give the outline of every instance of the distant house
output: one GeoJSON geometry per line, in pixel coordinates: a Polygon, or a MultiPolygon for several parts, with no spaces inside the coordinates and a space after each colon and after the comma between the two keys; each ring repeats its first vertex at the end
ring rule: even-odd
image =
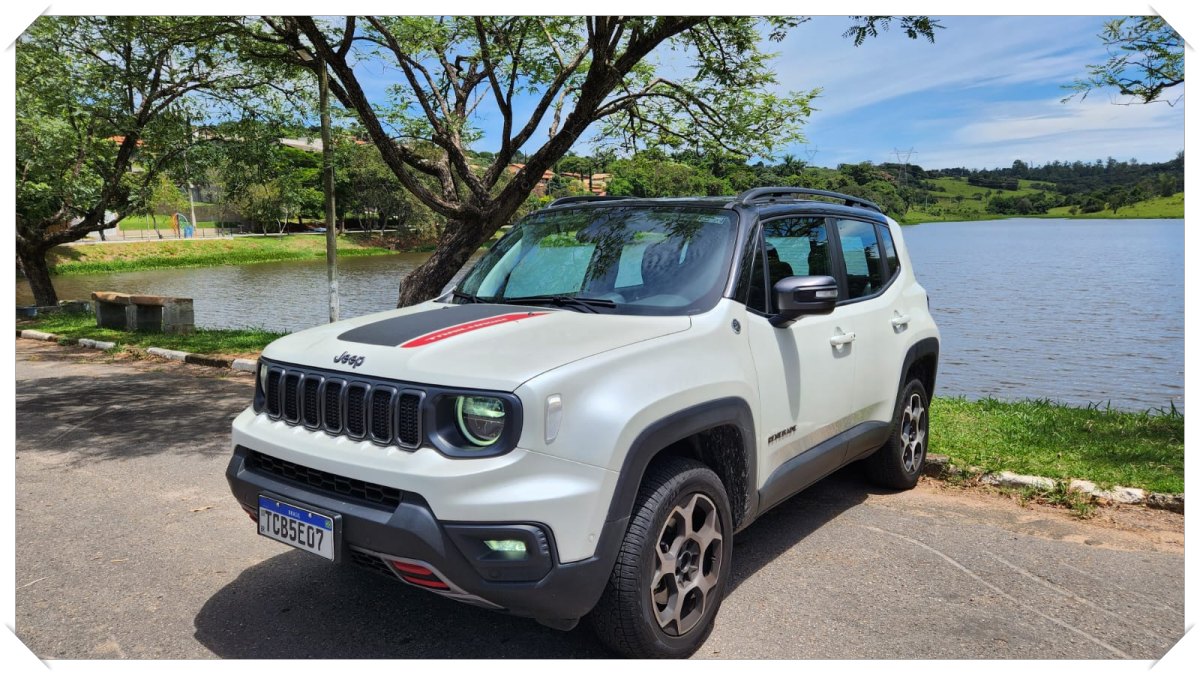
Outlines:
{"type": "MultiPolygon", "coordinates": [[[[533,188],[532,194],[540,197],[546,195],[551,181],[555,177],[555,173],[549,169],[543,172],[541,178],[533,188]]],[[[519,163],[512,163],[505,168],[509,173],[514,175],[525,168],[525,164],[519,163]]]]}
{"type": "Polygon", "coordinates": [[[588,174],[563,172],[561,176],[583,183],[593,195],[604,196],[607,194],[607,186],[608,182],[611,178],[611,174],[607,173],[596,173],[588,174]]]}

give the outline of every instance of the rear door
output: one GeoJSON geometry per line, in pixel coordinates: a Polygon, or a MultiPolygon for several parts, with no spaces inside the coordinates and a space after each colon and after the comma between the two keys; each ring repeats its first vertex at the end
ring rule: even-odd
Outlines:
{"type": "MultiPolygon", "coordinates": [[[[765,221],[753,242],[752,268],[743,272],[748,313],[746,329],[755,365],[760,398],[759,468],[760,486],[778,467],[842,431],[842,421],[852,406],[852,387],[855,371],[855,351],[850,344],[835,346],[831,341],[850,332],[838,310],[827,316],[805,316],[786,328],[775,328],[767,319],[773,311],[772,285],[786,276],[832,275],[836,268],[829,221],[825,217],[791,216],[765,221]]],[[[842,461],[842,454],[835,451],[819,459],[812,469],[819,471],[828,462],[830,470],[842,461]]]]}
{"type": "Polygon", "coordinates": [[[850,427],[868,421],[891,421],[900,370],[907,341],[907,317],[903,309],[901,284],[895,283],[900,271],[894,243],[887,225],[866,220],[838,218],[833,220],[833,229],[845,264],[839,271],[842,277],[843,297],[835,314],[839,314],[855,336],[853,347],[857,354],[856,370],[853,382],[853,400],[848,407],[853,412],[848,420],[850,427]]]}

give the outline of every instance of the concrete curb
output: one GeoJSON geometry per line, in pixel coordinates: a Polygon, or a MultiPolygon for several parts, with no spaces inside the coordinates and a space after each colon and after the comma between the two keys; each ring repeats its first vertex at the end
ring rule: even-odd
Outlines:
{"type": "Polygon", "coordinates": [[[1099,488],[1096,484],[1090,481],[1075,479],[1060,481],[1048,477],[1023,475],[1006,471],[988,472],[978,467],[959,467],[950,463],[946,455],[928,454],[925,460],[924,473],[929,476],[942,479],[954,477],[975,479],[980,484],[1013,489],[1033,489],[1041,491],[1054,490],[1064,483],[1067,490],[1087,495],[1095,503],[1142,505],[1153,508],[1184,514],[1184,493],[1149,493],[1142,489],[1117,486],[1107,490],[1099,488]]]}
{"type": "MultiPolygon", "coordinates": [[[[256,371],[258,362],[254,359],[234,358],[221,356],[198,354],[157,347],[144,348],[127,346],[124,348],[138,354],[146,354],[170,360],[185,362],[190,364],[252,373],[256,371]]],[[[16,337],[65,344],[76,344],[80,346],[101,350],[108,350],[117,347],[116,343],[85,338],[81,338],[77,340],[35,330],[16,330],[16,337]]]]}

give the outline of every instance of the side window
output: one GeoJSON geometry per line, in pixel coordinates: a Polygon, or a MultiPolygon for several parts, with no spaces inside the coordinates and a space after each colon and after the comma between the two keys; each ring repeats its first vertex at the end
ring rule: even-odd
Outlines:
{"type": "Polygon", "coordinates": [[[899,273],[900,265],[892,237],[889,228],[885,225],[876,225],[877,231],[884,250],[884,255],[887,261],[888,275],[888,281],[899,273]]]}
{"type": "Polygon", "coordinates": [[[849,299],[854,299],[872,295],[880,290],[885,282],[879,244],[874,225],[868,222],[853,220],[837,220],[837,229],[845,262],[849,299]]]}
{"type": "Polygon", "coordinates": [[[743,254],[743,258],[734,297],[743,300],[748,308],[765,314],[767,310],[766,289],[764,282],[761,253],[761,236],[752,236],[747,244],[743,254]]]}
{"type": "Polygon", "coordinates": [[[822,217],[787,217],[766,222],[763,226],[766,249],[766,259],[771,284],[789,276],[833,275],[828,244],[826,219],[822,217]]]}

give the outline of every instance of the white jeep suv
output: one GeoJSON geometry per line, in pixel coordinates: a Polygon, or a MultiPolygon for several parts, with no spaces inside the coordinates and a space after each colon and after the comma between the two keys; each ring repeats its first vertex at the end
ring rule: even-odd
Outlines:
{"type": "Polygon", "coordinates": [[[452,291],[424,304],[320,326],[279,339],[263,350],[253,405],[234,420],[228,478],[234,495],[264,535],[334,561],[360,565],[443,596],[569,629],[587,614],[606,646],[631,656],[686,656],[710,634],[731,574],[732,537],[767,510],[851,461],[866,460],[871,477],[888,488],[912,488],[923,469],[940,340],[897,224],[869,201],[841,194],[789,187],[755,189],[733,198],[640,199],[567,198],[525,218],[491,248],[452,291]]]}

